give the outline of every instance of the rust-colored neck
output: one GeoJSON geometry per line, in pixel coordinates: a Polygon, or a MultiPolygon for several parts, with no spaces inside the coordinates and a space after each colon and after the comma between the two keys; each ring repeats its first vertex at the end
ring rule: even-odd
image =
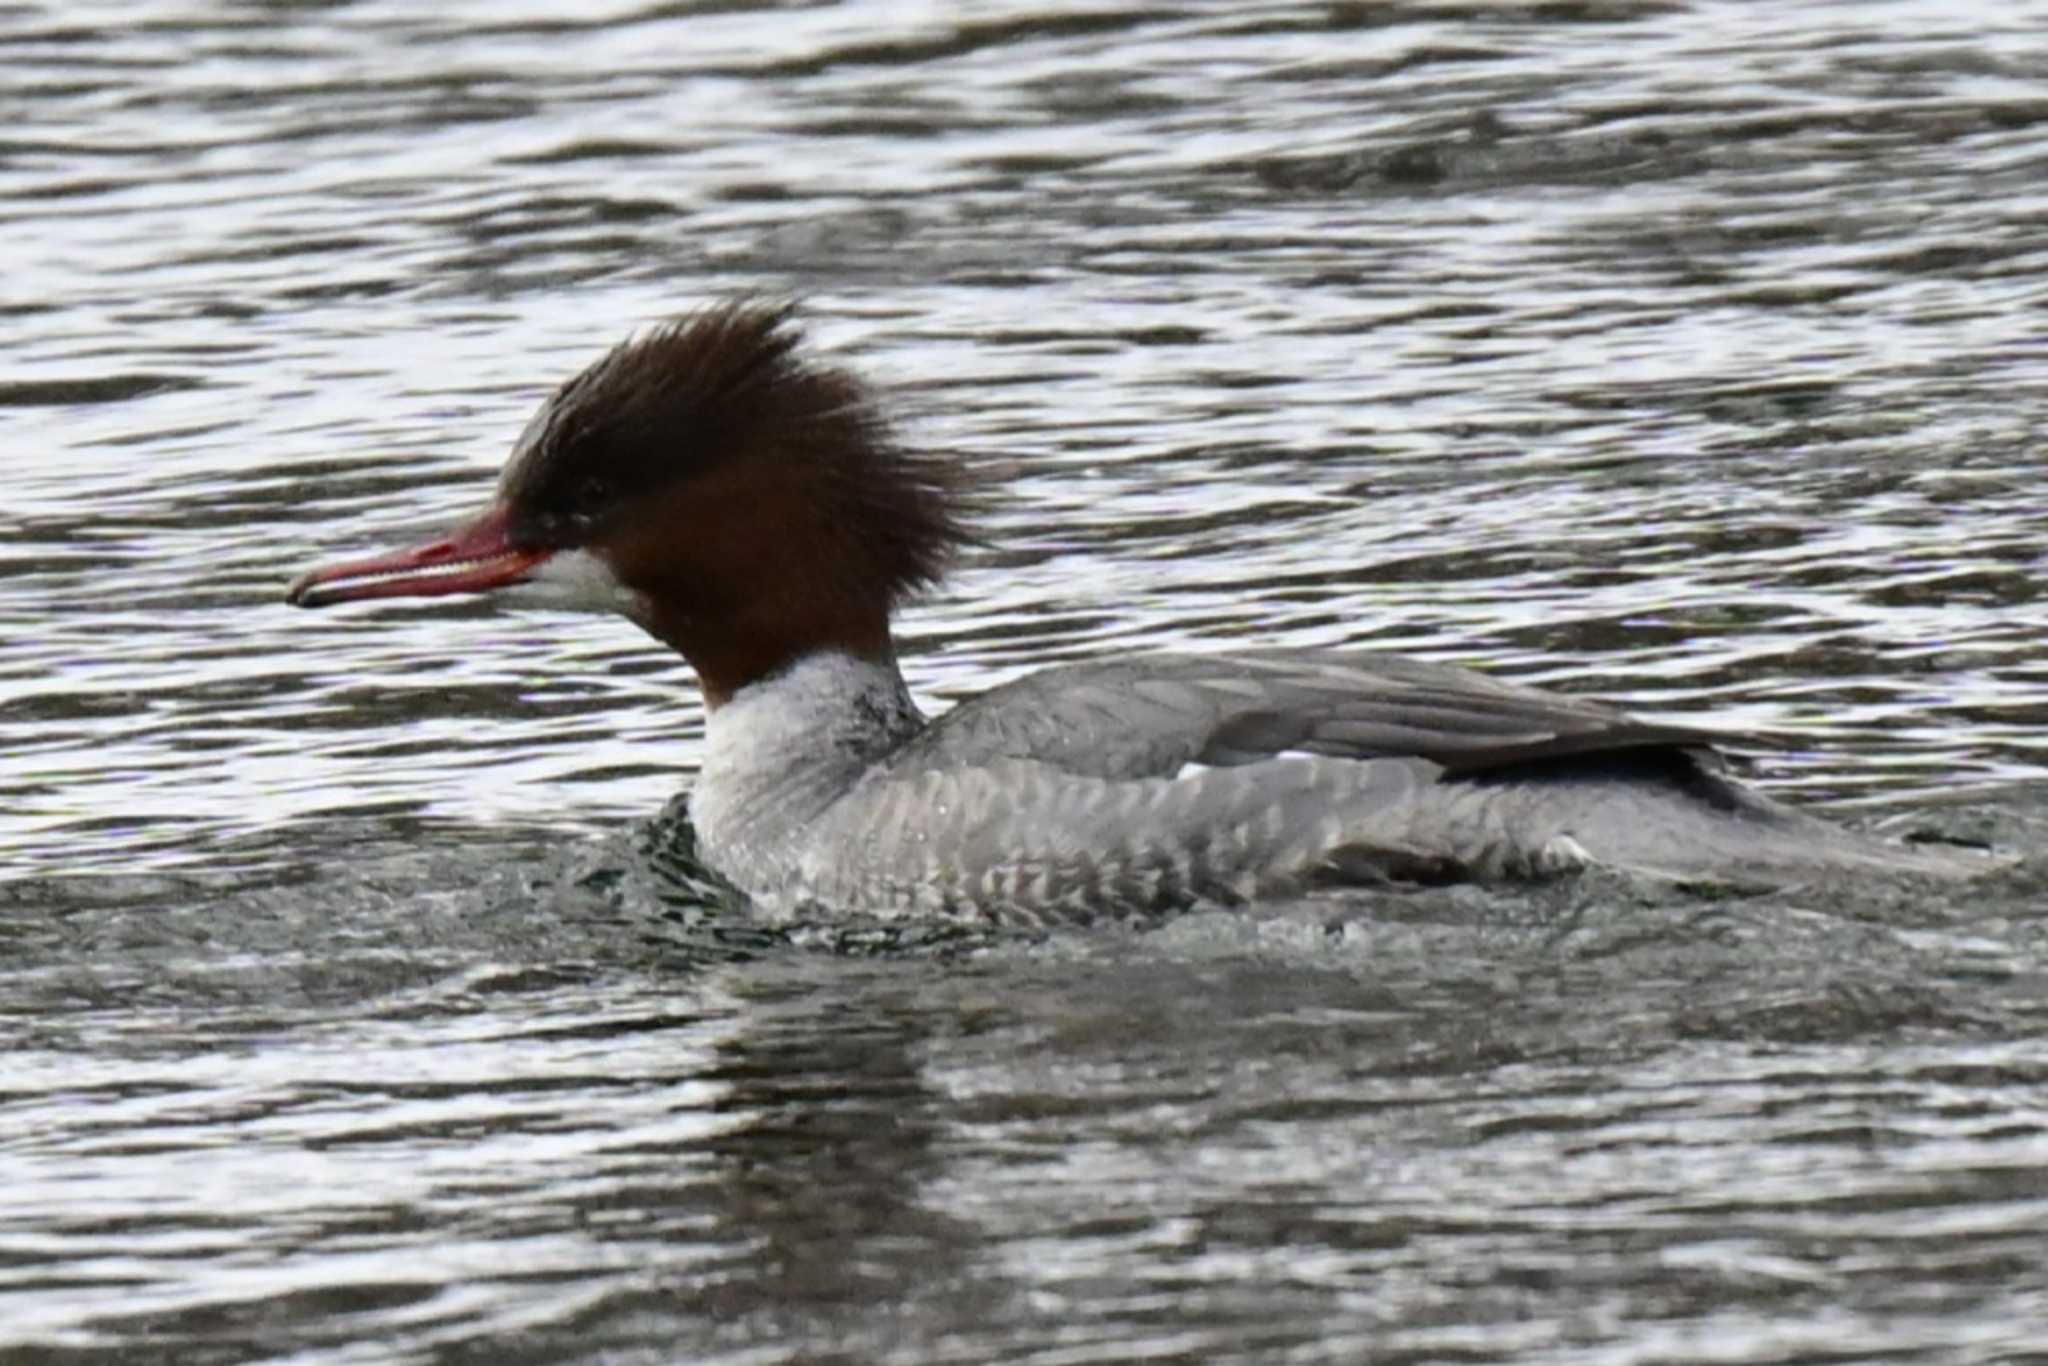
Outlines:
{"type": "Polygon", "coordinates": [[[805,656],[822,651],[836,651],[879,664],[893,662],[893,647],[886,615],[864,622],[842,619],[805,623],[774,614],[751,614],[717,620],[696,619],[656,602],[651,619],[644,624],[651,633],[681,653],[697,675],[707,708],[716,710],[742,688],[776,674],[805,656]]]}
{"type": "Polygon", "coordinates": [[[708,705],[717,707],[739,690],[812,653],[830,649],[881,663],[894,658],[890,628],[893,588],[864,572],[868,558],[858,553],[858,538],[886,536],[890,529],[848,526],[817,500],[802,475],[768,462],[739,461],[664,493],[609,538],[603,550],[619,578],[647,603],[640,625],[682,653],[699,677],[708,705]]]}

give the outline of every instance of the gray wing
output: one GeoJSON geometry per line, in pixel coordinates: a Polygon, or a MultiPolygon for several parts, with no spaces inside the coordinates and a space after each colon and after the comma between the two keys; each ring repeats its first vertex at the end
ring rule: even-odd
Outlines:
{"type": "Polygon", "coordinates": [[[1173,776],[1190,763],[1222,768],[1256,762],[1287,752],[1356,759],[1418,756],[1459,773],[1543,760],[1653,748],[1711,746],[1719,737],[1689,728],[1640,722],[1609,706],[1498,681],[1461,668],[1372,652],[1302,650],[1210,655],[1157,654],[1049,668],[974,699],[940,718],[891,761],[898,769],[973,767],[1001,759],[1034,759],[1075,774],[1112,779],[1173,776]]]}

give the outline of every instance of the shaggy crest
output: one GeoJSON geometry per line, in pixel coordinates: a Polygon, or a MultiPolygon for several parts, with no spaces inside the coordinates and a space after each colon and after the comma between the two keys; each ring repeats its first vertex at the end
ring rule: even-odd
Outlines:
{"type": "Polygon", "coordinates": [[[745,487],[783,507],[781,530],[793,537],[822,536],[835,543],[825,561],[882,591],[890,601],[937,580],[954,552],[977,539],[966,523],[974,502],[968,477],[958,463],[902,447],[863,385],[847,371],[809,358],[791,304],[741,300],[711,307],[626,341],[560,387],[523,435],[500,480],[500,496],[512,511],[515,538],[534,547],[569,548],[596,542],[632,510],[660,504],[682,519],[692,512],[691,487],[712,488],[744,469],[745,487]]]}

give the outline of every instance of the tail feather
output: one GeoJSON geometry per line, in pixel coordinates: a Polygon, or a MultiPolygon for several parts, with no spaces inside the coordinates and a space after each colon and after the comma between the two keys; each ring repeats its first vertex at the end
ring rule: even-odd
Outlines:
{"type": "Polygon", "coordinates": [[[1532,872],[1576,860],[1681,880],[1782,884],[1850,874],[1962,879],[1996,871],[2011,861],[1987,851],[1960,845],[1902,843],[1837,825],[1767,798],[1723,776],[1717,759],[1704,753],[1666,749],[1614,756],[1589,767],[1585,762],[1500,770],[1469,780],[1475,792],[1484,792],[1496,831],[1515,830],[1517,854],[1532,872]]]}

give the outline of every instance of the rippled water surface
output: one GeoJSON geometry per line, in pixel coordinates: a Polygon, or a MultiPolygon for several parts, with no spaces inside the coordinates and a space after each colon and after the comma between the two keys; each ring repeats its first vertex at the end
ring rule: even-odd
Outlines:
{"type": "Polygon", "coordinates": [[[45,1361],[1974,1361],[2018,1358],[2048,1343],[2048,952],[2042,901],[2044,414],[2048,414],[2048,11],[2034,4],[1059,5],[122,4],[0,7],[0,442],[0,1358],[45,1361]],[[470,507],[539,397],[623,334],[734,290],[801,296],[814,338],[885,385],[913,434],[1005,477],[991,545],[905,624],[912,684],[936,704],[1047,661],[1139,647],[1363,643],[1450,659],[1761,737],[1759,781],[1800,798],[2012,849],[2020,866],[1959,898],[1870,886],[1716,900],[1590,878],[1529,891],[1370,896],[1021,940],[819,927],[785,935],[694,894],[674,851],[701,725],[686,671],[622,623],[439,605],[293,614],[281,586],[308,562],[426,532],[470,507]]]}

